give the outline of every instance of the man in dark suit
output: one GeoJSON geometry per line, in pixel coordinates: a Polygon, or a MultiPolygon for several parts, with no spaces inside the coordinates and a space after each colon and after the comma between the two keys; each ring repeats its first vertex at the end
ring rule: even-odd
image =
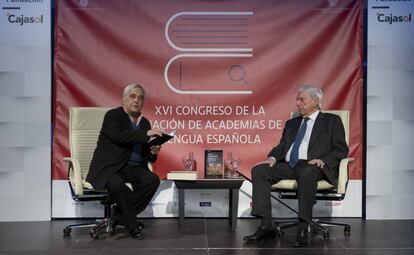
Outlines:
{"type": "Polygon", "coordinates": [[[137,84],[130,84],[123,90],[122,101],[122,106],[108,111],[105,115],[95,151],[91,162],[90,170],[86,179],[96,189],[107,189],[109,194],[109,200],[117,205],[113,207],[110,223],[110,227],[114,230],[117,224],[122,224],[128,230],[131,236],[139,239],[143,239],[143,223],[136,221],[136,215],[145,209],[151,200],[157,189],[160,182],[159,177],[148,168],[148,162],[155,162],[157,155],[160,150],[160,146],[153,146],[149,147],[147,143],[151,137],[162,135],[162,130],[158,129],[151,129],[150,123],[141,113],[144,104],[145,94],[143,87],[137,84]],[[131,183],[133,189],[128,188],[124,183],[131,183]]]}
{"type": "Polygon", "coordinates": [[[298,231],[293,246],[300,247],[306,245],[307,224],[312,218],[312,209],[314,204],[318,180],[326,180],[337,187],[338,179],[338,169],[340,160],[348,156],[348,147],[345,140],[345,131],[340,117],[334,114],[324,113],[320,111],[323,94],[321,89],[308,85],[299,87],[297,94],[296,105],[301,116],[291,119],[287,121],[279,144],[271,150],[266,160],[255,165],[252,169],[252,180],[253,190],[251,214],[261,219],[261,224],[255,233],[244,237],[244,241],[253,242],[275,237],[275,231],[272,223],[271,202],[271,186],[283,179],[296,179],[298,186],[299,222],[298,231]]]}

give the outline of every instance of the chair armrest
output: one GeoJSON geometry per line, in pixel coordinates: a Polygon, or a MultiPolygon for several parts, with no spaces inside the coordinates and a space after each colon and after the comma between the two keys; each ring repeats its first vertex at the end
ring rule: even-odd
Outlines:
{"type": "Polygon", "coordinates": [[[70,184],[73,188],[75,194],[73,194],[78,196],[83,195],[83,189],[81,171],[79,160],[72,158],[68,157],[64,157],[64,161],[69,163],[68,172],[68,180],[70,184]]]}
{"type": "Polygon", "coordinates": [[[348,168],[348,163],[354,161],[354,159],[352,158],[345,158],[340,161],[339,170],[338,184],[337,193],[340,194],[344,195],[346,192],[347,184],[349,179],[348,168]]]}

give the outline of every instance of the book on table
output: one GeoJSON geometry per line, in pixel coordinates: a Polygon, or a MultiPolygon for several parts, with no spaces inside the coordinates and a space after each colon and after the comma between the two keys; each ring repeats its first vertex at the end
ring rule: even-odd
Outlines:
{"type": "Polygon", "coordinates": [[[167,180],[197,180],[198,176],[198,172],[196,171],[171,171],[167,173],[167,180]]]}
{"type": "Polygon", "coordinates": [[[157,145],[161,145],[173,138],[174,138],[175,134],[176,134],[176,130],[174,130],[167,134],[165,133],[162,134],[162,136],[158,136],[154,138],[147,142],[149,146],[157,145]]]}
{"type": "Polygon", "coordinates": [[[223,178],[223,150],[205,150],[205,177],[208,178],[219,178],[219,179],[223,178]]]}

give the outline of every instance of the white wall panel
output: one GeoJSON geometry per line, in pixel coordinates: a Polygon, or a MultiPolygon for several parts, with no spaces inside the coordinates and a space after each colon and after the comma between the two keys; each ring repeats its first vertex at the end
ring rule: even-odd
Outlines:
{"type": "Polygon", "coordinates": [[[412,191],[412,179],[414,176],[414,170],[407,170],[403,171],[394,171],[391,179],[392,187],[392,195],[401,196],[409,196],[411,191],[412,191]]]}
{"type": "MultiPolygon", "coordinates": [[[[4,97],[0,97],[0,123],[19,123],[24,122],[25,112],[25,99],[22,97],[8,97],[2,96],[4,97]]],[[[24,86],[20,86],[19,90],[23,93],[23,89],[20,89],[24,86]]]]}
{"type": "Polygon", "coordinates": [[[0,45],[0,72],[7,72],[22,71],[24,70],[24,66],[25,58],[24,56],[18,47],[0,45]]]}
{"type": "MultiPolygon", "coordinates": [[[[23,155],[25,170],[28,173],[35,172],[39,173],[39,176],[45,175],[46,173],[49,179],[51,174],[44,170],[50,168],[50,162],[49,160],[45,160],[45,155],[51,154],[50,153],[50,148],[49,144],[44,146],[26,147],[25,146],[23,155]]],[[[46,181],[42,181],[43,184],[46,181]]]]}
{"type": "MultiPolygon", "coordinates": [[[[390,70],[384,70],[379,68],[378,70],[375,69],[370,71],[370,82],[371,86],[367,88],[367,92],[374,100],[376,96],[385,96],[390,95],[393,91],[393,87],[389,85],[392,84],[393,80],[393,72],[390,70]]],[[[372,116],[367,116],[370,117],[372,116]]]]}
{"type": "Polygon", "coordinates": [[[414,86],[414,71],[396,70],[394,72],[393,83],[394,83],[392,87],[393,89],[393,94],[396,95],[412,95],[414,86]]]}
{"type": "MultiPolygon", "coordinates": [[[[367,214],[367,218],[372,219],[392,219],[393,211],[392,204],[392,196],[388,195],[378,195],[366,193],[369,194],[366,201],[367,214]]],[[[379,182],[377,186],[380,186],[379,182]]]]}
{"type": "Polygon", "coordinates": [[[392,70],[393,66],[394,56],[393,48],[388,46],[384,46],[372,45],[367,53],[368,57],[368,64],[370,69],[377,70],[392,70]]]}
{"type": "Polygon", "coordinates": [[[368,0],[368,70],[367,85],[368,89],[367,120],[367,169],[366,180],[367,184],[366,197],[366,216],[370,219],[414,219],[414,200],[412,194],[414,194],[414,159],[413,155],[414,147],[414,115],[412,99],[414,95],[414,49],[413,45],[414,39],[414,1],[382,1],[368,0]],[[395,17],[411,15],[411,19],[406,18],[406,22],[382,22],[378,17],[391,16],[395,17]]]}
{"type": "MultiPolygon", "coordinates": [[[[414,121],[408,121],[396,120],[392,122],[392,143],[394,146],[397,145],[411,145],[411,148],[414,149],[414,137],[413,133],[414,129],[414,121]]],[[[406,160],[401,158],[400,158],[399,160],[406,160]]]]}
{"type": "Polygon", "coordinates": [[[0,124],[0,146],[3,147],[20,147],[24,146],[25,142],[25,138],[24,133],[25,127],[23,122],[3,122],[1,123],[0,124]]]}
{"type": "MultiPolygon", "coordinates": [[[[16,198],[16,202],[17,202],[22,198],[24,198],[25,190],[26,190],[25,185],[25,172],[21,171],[10,171],[7,173],[0,173],[0,198],[3,203],[3,198],[8,199],[12,198],[16,198]]],[[[7,207],[2,204],[2,209],[3,213],[10,211],[11,213],[14,211],[7,209],[11,207],[7,207]]]]}
{"type": "Polygon", "coordinates": [[[1,146],[0,151],[0,172],[23,172],[24,170],[24,160],[22,160],[22,156],[24,152],[24,148],[20,147],[10,147],[6,148],[1,146]]]}
{"type": "Polygon", "coordinates": [[[392,136],[392,122],[390,121],[368,121],[367,126],[367,130],[368,128],[369,132],[367,132],[367,146],[380,145],[389,145],[391,144],[392,136]]]}
{"type": "MultiPolygon", "coordinates": [[[[392,163],[393,168],[395,171],[414,170],[414,156],[412,149],[412,145],[404,145],[400,146],[396,145],[392,147],[392,158],[394,159],[392,163]]],[[[409,178],[410,182],[411,181],[413,180],[409,178]]]]}
{"type": "Polygon", "coordinates": [[[399,219],[411,219],[413,218],[412,213],[413,213],[414,201],[414,197],[411,195],[408,194],[404,195],[393,195],[392,198],[392,203],[390,207],[391,209],[391,216],[393,216],[388,218],[395,218],[395,214],[396,216],[397,214],[399,219]]]}
{"type": "Polygon", "coordinates": [[[6,96],[17,96],[22,94],[24,90],[24,77],[23,72],[7,72],[3,71],[1,72],[0,73],[0,94],[4,98],[0,98],[0,104],[2,99],[7,99],[6,96]]]}
{"type": "Polygon", "coordinates": [[[366,189],[367,193],[371,196],[378,196],[380,195],[387,196],[392,193],[392,188],[393,190],[392,184],[393,174],[390,167],[389,169],[388,169],[378,170],[376,170],[374,174],[374,172],[368,172],[367,175],[367,179],[376,180],[375,182],[370,181],[368,182],[367,183],[366,189]]]}
{"type": "MultiPolygon", "coordinates": [[[[26,96],[38,97],[46,94],[50,92],[50,87],[49,87],[44,84],[45,80],[50,79],[50,72],[42,71],[26,71],[24,74],[24,91],[23,95],[26,96]]],[[[46,102],[42,100],[42,102],[44,102],[45,103],[46,102]]]]}
{"type": "MultiPolygon", "coordinates": [[[[387,170],[388,171],[393,168],[393,165],[391,160],[390,159],[390,154],[391,156],[393,152],[393,148],[390,144],[389,146],[367,146],[367,150],[369,151],[369,156],[367,159],[367,168],[371,169],[375,169],[378,171],[383,171],[387,170]]],[[[367,174],[367,178],[368,180],[370,174],[375,174],[375,172],[372,172],[368,171],[367,174]]]]}
{"type": "Polygon", "coordinates": [[[367,102],[367,107],[371,109],[382,109],[382,111],[371,111],[367,118],[368,121],[385,121],[383,120],[391,121],[393,118],[393,102],[392,98],[388,96],[381,95],[379,96],[369,96],[367,102]]]}
{"type": "MultiPolygon", "coordinates": [[[[50,114],[45,114],[44,110],[51,106],[50,105],[50,101],[45,101],[45,97],[31,96],[25,96],[24,99],[24,117],[26,122],[29,122],[28,128],[30,128],[30,123],[42,123],[42,125],[49,125],[49,127],[51,122],[50,118],[50,114]]],[[[51,128],[46,128],[49,129],[51,128]]]]}
{"type": "Polygon", "coordinates": [[[51,45],[50,0],[35,2],[21,2],[1,1],[0,10],[4,18],[0,20],[0,29],[2,36],[0,36],[0,160],[1,164],[0,169],[0,221],[19,221],[50,220],[51,216],[51,110],[51,45]],[[36,16],[43,15],[43,23],[21,24],[11,23],[5,13],[20,16],[36,16]],[[7,10],[2,7],[19,7],[20,9],[7,10]]]}
{"type": "Polygon", "coordinates": [[[414,119],[414,111],[412,110],[413,104],[413,100],[412,95],[397,95],[399,96],[394,96],[393,111],[393,119],[396,120],[400,120],[413,121],[414,119]]]}

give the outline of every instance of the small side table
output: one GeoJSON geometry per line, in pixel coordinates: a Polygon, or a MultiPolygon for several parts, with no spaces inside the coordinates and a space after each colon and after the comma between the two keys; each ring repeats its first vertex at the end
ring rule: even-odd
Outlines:
{"type": "Polygon", "coordinates": [[[237,227],[238,206],[239,198],[239,190],[244,180],[240,178],[230,179],[208,179],[186,180],[174,180],[175,185],[178,190],[179,221],[180,228],[184,221],[185,217],[185,213],[184,204],[185,204],[184,197],[186,189],[229,189],[229,214],[228,218],[232,230],[235,231],[237,227]]]}

